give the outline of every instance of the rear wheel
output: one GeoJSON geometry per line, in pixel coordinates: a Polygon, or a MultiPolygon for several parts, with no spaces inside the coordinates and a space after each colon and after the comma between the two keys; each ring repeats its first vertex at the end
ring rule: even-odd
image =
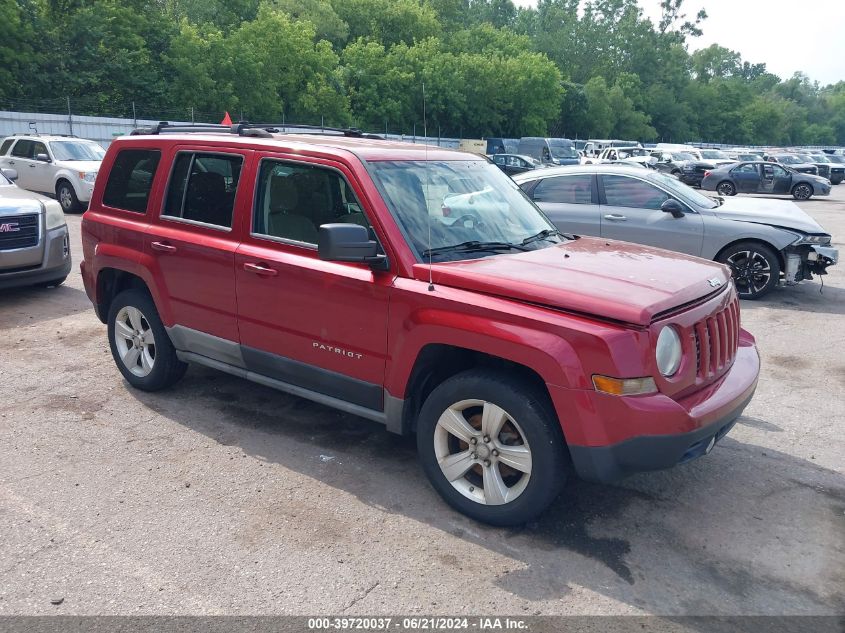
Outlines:
{"type": "Polygon", "coordinates": [[[729,247],[719,254],[717,260],[730,266],[737,290],[738,295],[744,299],[757,299],[763,296],[776,286],[779,281],[781,270],[780,262],[774,250],[762,244],[751,242],[742,242],[729,247]]]}
{"type": "Polygon", "coordinates": [[[736,194],[736,188],[734,184],[728,181],[722,181],[717,187],[717,192],[722,195],[727,196],[732,196],[736,194]]]}
{"type": "Polygon", "coordinates": [[[183,376],[188,365],[178,360],[175,350],[160,319],[151,297],[143,290],[131,289],[122,292],[113,300],[109,310],[108,323],[109,343],[114,360],[124,377],[132,386],[145,391],[156,391],[173,385],[183,376]]]}
{"type": "Polygon", "coordinates": [[[791,193],[796,200],[807,200],[812,196],[814,192],[812,186],[806,183],[801,182],[795,185],[793,188],[791,193]]]}
{"type": "Polygon", "coordinates": [[[568,457],[558,422],[543,394],[529,383],[489,370],[470,370],[450,378],[433,390],[422,407],[417,428],[417,445],[422,465],[432,485],[450,506],[476,520],[500,526],[523,524],[535,517],[548,507],[560,491],[567,477],[568,457]]]}

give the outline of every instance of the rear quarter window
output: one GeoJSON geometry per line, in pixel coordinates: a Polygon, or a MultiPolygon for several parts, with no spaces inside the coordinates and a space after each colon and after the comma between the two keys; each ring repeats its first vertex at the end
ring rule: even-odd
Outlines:
{"type": "Polygon", "coordinates": [[[161,156],[160,150],[125,149],[119,152],[110,170],[103,197],[103,204],[110,207],[138,213],[146,213],[149,196],[161,156]]]}
{"type": "Polygon", "coordinates": [[[0,145],[0,155],[6,155],[7,152],[10,147],[14,141],[14,139],[7,139],[3,141],[2,145],[0,145]]]}

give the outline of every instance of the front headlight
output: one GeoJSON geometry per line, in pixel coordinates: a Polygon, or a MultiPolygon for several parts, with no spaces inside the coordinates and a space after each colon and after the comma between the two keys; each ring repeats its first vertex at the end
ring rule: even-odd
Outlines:
{"type": "Polygon", "coordinates": [[[44,203],[45,211],[45,220],[46,230],[54,229],[65,225],[65,218],[61,207],[58,202],[52,200],[44,203]]]}
{"type": "Polygon", "coordinates": [[[670,377],[677,372],[681,362],[682,352],[680,337],[674,327],[670,326],[665,326],[661,331],[658,337],[655,352],[657,365],[659,370],[663,376],[670,377]]]}
{"type": "Polygon", "coordinates": [[[79,172],[79,177],[87,183],[94,183],[97,176],[97,172],[79,172]]]}
{"type": "Polygon", "coordinates": [[[831,241],[831,236],[826,234],[818,234],[814,235],[803,235],[792,245],[829,245],[831,241]]]}

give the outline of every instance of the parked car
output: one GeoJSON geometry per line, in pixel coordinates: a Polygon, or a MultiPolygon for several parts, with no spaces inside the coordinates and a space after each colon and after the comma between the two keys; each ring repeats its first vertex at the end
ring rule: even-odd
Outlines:
{"type": "Polygon", "coordinates": [[[595,157],[584,157],[580,164],[588,164],[619,161],[637,157],[651,157],[649,150],[645,149],[640,146],[630,146],[620,147],[610,146],[605,148],[595,157]]]}
{"type": "Polygon", "coordinates": [[[529,156],[513,154],[497,154],[488,156],[492,162],[508,175],[512,175],[543,167],[539,161],[529,156]]]}
{"type": "Polygon", "coordinates": [[[742,148],[734,148],[725,151],[725,154],[732,160],[736,162],[743,161],[747,161],[764,160],[764,152],[760,150],[753,150],[742,148]]]}
{"type": "Polygon", "coordinates": [[[683,165],[682,173],[679,176],[680,181],[688,185],[700,187],[703,178],[705,173],[720,166],[736,162],[726,154],[718,150],[708,149],[703,149],[699,150],[693,150],[690,152],[696,160],[688,161],[683,165]]]}
{"type": "Polygon", "coordinates": [[[845,178],[845,166],[842,165],[832,160],[826,155],[822,153],[810,153],[799,155],[803,158],[805,157],[813,163],[818,169],[819,176],[829,179],[832,185],[839,185],[845,178]]]}
{"type": "Polygon", "coordinates": [[[18,186],[27,190],[56,196],[65,212],[78,212],[88,203],[105,150],[95,142],[70,136],[19,134],[5,138],[0,146],[0,167],[16,168],[19,176],[18,186]]]}
{"type": "Polygon", "coordinates": [[[519,140],[517,139],[494,137],[486,139],[487,143],[486,150],[486,155],[499,154],[516,154],[518,150],[518,146],[519,140]]]}
{"type": "Polygon", "coordinates": [[[110,146],[89,209],[82,219],[82,279],[99,318],[107,325],[112,356],[123,377],[135,388],[153,391],[175,384],[191,363],[208,366],[383,423],[391,432],[416,433],[419,458],[433,486],[450,505],[476,519],[498,525],[521,524],[540,513],[560,492],[570,465],[583,477],[609,481],[631,472],[669,467],[705,454],[729,431],[755,391],[760,364],[752,336],[740,328],[739,305],[728,267],[692,257],[626,243],[561,235],[500,169],[474,154],[418,145],[366,139],[355,130],[335,130],[334,136],[278,135],[261,126],[241,125],[186,128],[155,126],[144,134],[116,139],[110,146]],[[443,214],[444,200],[471,186],[481,194],[461,217],[443,214]]]}
{"type": "Polygon", "coordinates": [[[1,168],[0,173],[0,289],[27,286],[60,286],[71,270],[71,258],[68,231],[62,210],[57,201],[19,188],[12,182],[18,178],[18,174],[14,168],[1,168]]]}
{"type": "Polygon", "coordinates": [[[524,137],[520,139],[517,154],[531,157],[546,165],[555,165],[578,164],[580,156],[570,139],[534,137],[524,137]]]}
{"type": "Polygon", "coordinates": [[[716,191],[725,196],[732,196],[738,193],[790,194],[797,200],[805,200],[814,195],[829,195],[831,190],[830,181],[819,176],[797,172],[785,166],[765,161],[754,161],[726,165],[706,173],[701,185],[703,190],[716,191]]]}
{"type": "Polygon", "coordinates": [[[652,150],[651,155],[657,159],[655,166],[656,170],[679,178],[683,172],[684,167],[688,162],[695,161],[695,157],[691,154],[683,152],[660,150],[652,150]]]}
{"type": "Polygon", "coordinates": [[[776,154],[767,154],[766,161],[776,163],[798,172],[806,174],[818,175],[818,170],[817,166],[794,154],[788,153],[780,153],[776,154]]]}
{"type": "Polygon", "coordinates": [[[838,252],[830,247],[831,236],[794,203],[751,198],[726,200],[710,198],[666,175],[653,171],[635,170],[619,165],[597,165],[577,168],[553,169],[519,175],[513,178],[561,231],[627,241],[669,249],[725,263],[731,267],[739,296],[748,299],[761,298],[781,281],[792,283],[826,273],[827,267],[838,262],[838,252]]]}

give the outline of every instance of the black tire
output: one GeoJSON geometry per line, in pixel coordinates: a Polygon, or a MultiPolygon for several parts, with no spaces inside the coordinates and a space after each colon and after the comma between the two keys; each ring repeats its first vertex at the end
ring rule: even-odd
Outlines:
{"type": "Polygon", "coordinates": [[[738,294],[743,299],[759,299],[772,290],[779,282],[781,270],[780,262],[776,252],[769,246],[755,242],[740,242],[727,248],[718,255],[717,260],[730,266],[738,294]],[[764,281],[761,277],[768,273],[768,279],[764,281]]]}
{"type": "Polygon", "coordinates": [[[813,187],[808,183],[804,182],[800,182],[794,186],[791,192],[792,196],[797,200],[806,200],[810,198],[814,193],[813,187]]]}
{"type": "Polygon", "coordinates": [[[77,197],[73,187],[67,180],[60,180],[56,186],[56,197],[65,213],[77,213],[83,208],[77,197]]]}
{"type": "Polygon", "coordinates": [[[134,387],[146,391],[157,391],[171,386],[180,380],[189,366],[177,358],[175,349],[161,321],[152,298],[146,291],[138,289],[129,289],[118,294],[111,303],[108,314],[108,338],[113,359],[126,380],[134,387]],[[148,374],[141,376],[134,374],[123,360],[116,334],[118,315],[126,307],[138,310],[154,336],[152,369],[148,374]]]}
{"type": "Polygon", "coordinates": [[[737,193],[735,185],[729,181],[723,181],[718,184],[716,189],[717,193],[727,196],[733,196],[737,193]]]}
{"type": "Polygon", "coordinates": [[[526,381],[495,371],[479,369],[462,372],[445,381],[433,390],[422,406],[417,427],[417,445],[422,466],[432,485],[450,506],[477,521],[498,526],[522,525],[543,512],[559,494],[568,476],[570,460],[559,424],[546,395],[526,381]],[[475,439],[477,448],[437,429],[440,416],[449,408],[469,400],[476,400],[494,404],[505,411],[509,419],[489,444],[480,433],[480,406],[466,408],[462,416],[468,424],[478,425],[479,434],[475,439]],[[468,493],[461,492],[446,478],[438,461],[436,445],[438,436],[445,436],[453,444],[455,451],[484,450],[471,467],[455,479],[468,493]],[[516,492],[515,498],[500,505],[491,505],[469,498],[466,494],[485,496],[482,459],[489,469],[491,459],[501,482],[508,486],[504,480],[519,477],[512,487],[507,487],[508,494],[516,492]],[[490,451],[497,445],[504,451],[505,443],[515,437],[524,439],[530,453],[530,475],[523,483],[524,474],[500,462],[501,454],[490,451]],[[478,488],[468,487],[474,480],[478,488]]]}

